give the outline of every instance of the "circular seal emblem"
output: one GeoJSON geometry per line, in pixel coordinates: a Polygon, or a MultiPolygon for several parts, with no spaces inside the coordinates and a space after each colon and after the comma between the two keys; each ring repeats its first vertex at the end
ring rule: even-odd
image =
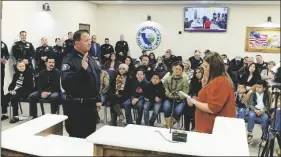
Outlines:
{"type": "Polygon", "coordinates": [[[151,51],[154,50],[160,45],[161,41],[161,36],[160,32],[156,27],[150,26],[143,26],[138,30],[136,39],[137,41],[138,46],[143,50],[151,51]]]}

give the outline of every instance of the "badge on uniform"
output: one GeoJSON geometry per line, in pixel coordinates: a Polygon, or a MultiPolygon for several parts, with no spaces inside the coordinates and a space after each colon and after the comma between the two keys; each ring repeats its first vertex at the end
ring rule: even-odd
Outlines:
{"type": "Polygon", "coordinates": [[[2,42],[1,47],[4,48],[4,44],[2,42]]]}
{"type": "Polygon", "coordinates": [[[124,44],[125,45],[126,45],[125,41],[124,44]]]}
{"type": "Polygon", "coordinates": [[[63,64],[61,68],[62,71],[65,71],[71,68],[70,67],[68,64],[63,64]]]}
{"type": "Polygon", "coordinates": [[[29,43],[27,43],[26,46],[29,46],[29,43]]]}

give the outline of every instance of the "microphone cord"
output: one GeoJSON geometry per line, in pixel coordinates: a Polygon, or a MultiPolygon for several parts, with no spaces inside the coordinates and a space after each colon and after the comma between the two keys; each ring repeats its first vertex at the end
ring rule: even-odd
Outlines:
{"type": "Polygon", "coordinates": [[[180,142],[174,141],[172,141],[166,138],[159,130],[155,130],[155,132],[159,133],[163,139],[171,143],[178,143],[180,142]]]}

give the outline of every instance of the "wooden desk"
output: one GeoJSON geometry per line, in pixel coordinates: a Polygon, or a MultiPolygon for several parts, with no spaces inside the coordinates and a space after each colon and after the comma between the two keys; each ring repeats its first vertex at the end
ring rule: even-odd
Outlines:
{"type": "Polygon", "coordinates": [[[93,156],[153,156],[155,155],[180,156],[249,156],[249,152],[246,135],[245,122],[239,119],[233,118],[226,118],[220,117],[216,119],[215,127],[217,127],[214,134],[206,134],[194,132],[187,132],[187,143],[182,142],[176,143],[169,142],[162,137],[161,133],[166,139],[171,140],[171,134],[169,133],[169,129],[137,125],[129,125],[125,128],[109,126],[105,126],[101,128],[87,138],[88,141],[93,143],[94,151],[93,156]],[[226,129],[220,130],[220,129],[226,127],[231,127],[226,129]],[[229,132],[223,132],[227,130],[229,132]]]}

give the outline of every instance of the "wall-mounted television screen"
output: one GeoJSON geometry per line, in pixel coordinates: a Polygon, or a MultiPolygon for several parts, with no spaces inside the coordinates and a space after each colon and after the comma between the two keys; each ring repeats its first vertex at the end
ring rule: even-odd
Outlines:
{"type": "Polygon", "coordinates": [[[185,7],[184,10],[184,30],[186,31],[190,31],[209,32],[225,32],[227,29],[228,7],[185,7]]]}

